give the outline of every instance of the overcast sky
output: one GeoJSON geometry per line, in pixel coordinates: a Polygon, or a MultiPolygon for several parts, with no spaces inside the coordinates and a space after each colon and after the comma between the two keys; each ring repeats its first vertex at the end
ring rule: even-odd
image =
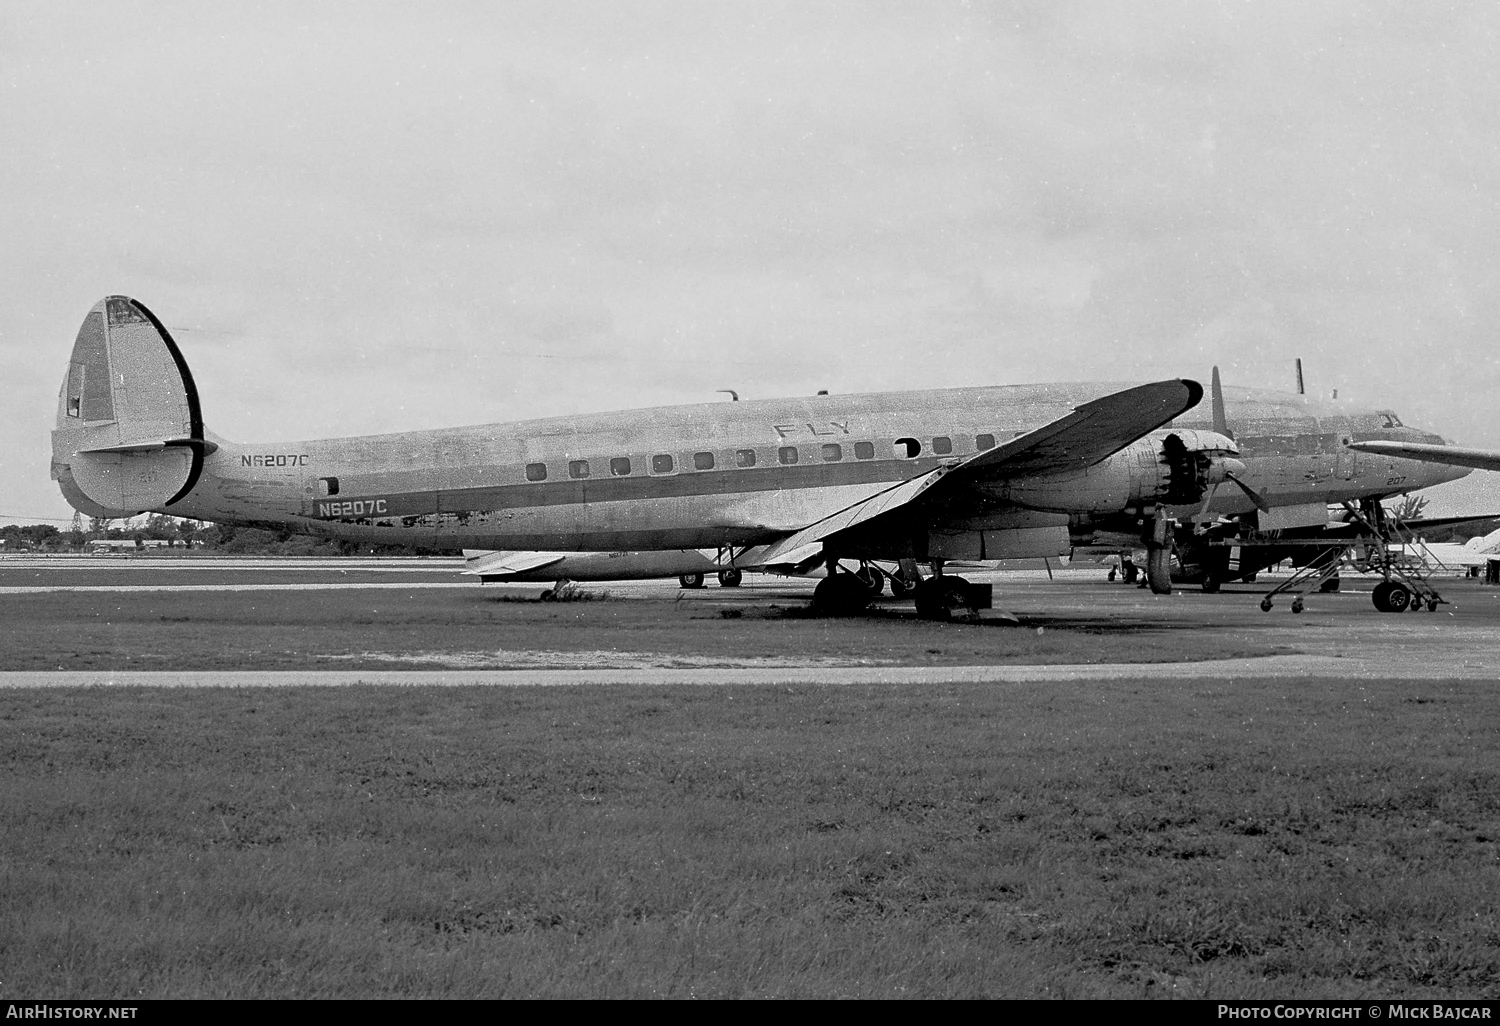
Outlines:
{"type": "MultiPolygon", "coordinates": [[[[1394,406],[1405,419],[1467,444],[1500,448],[1500,7],[1490,4],[1293,2],[680,3],[49,4],[0,1],[0,521],[72,516],[46,471],[56,398],[78,323],[99,297],[120,292],[141,299],[174,332],[196,377],[209,429],[240,442],[379,432],[722,398],[716,388],[752,397],[1037,381],[1207,377],[1216,362],[1228,383],[1293,388],[1293,358],[1303,357],[1310,391],[1394,406]]],[[[1467,504],[1500,506],[1500,475],[1458,483],[1467,504]]]]}

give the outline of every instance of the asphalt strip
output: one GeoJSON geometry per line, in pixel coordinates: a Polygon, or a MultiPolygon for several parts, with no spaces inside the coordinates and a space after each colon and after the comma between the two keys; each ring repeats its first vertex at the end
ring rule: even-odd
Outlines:
{"type": "Polygon", "coordinates": [[[473,582],[345,582],[329,581],[314,583],[253,584],[170,584],[148,585],[78,585],[8,586],[0,587],[0,594],[17,594],[75,592],[101,593],[108,592],[193,592],[307,591],[320,590],[394,589],[404,590],[458,588],[478,590],[473,582]]]}
{"type": "Polygon", "coordinates": [[[174,688],[253,688],[368,685],[430,687],[452,686],[703,685],[821,685],[985,683],[1096,680],[1160,680],[1252,678],[1326,678],[1399,680],[1497,680],[1496,669],[1468,659],[1430,662],[1313,655],[1277,655],[1264,657],[1176,663],[883,667],[737,667],[612,669],[414,670],[360,671],[328,670],[284,671],[0,671],[0,689],[28,689],[125,686],[174,688]]]}

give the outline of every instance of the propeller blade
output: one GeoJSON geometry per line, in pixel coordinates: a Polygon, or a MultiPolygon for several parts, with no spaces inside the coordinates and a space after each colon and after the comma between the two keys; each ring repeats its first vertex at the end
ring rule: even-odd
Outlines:
{"type": "Polygon", "coordinates": [[[1212,369],[1211,384],[1211,391],[1213,426],[1214,431],[1234,440],[1234,434],[1228,426],[1220,379],[1219,369],[1216,364],[1212,369]]]}
{"type": "Polygon", "coordinates": [[[1239,487],[1261,512],[1269,513],[1271,508],[1268,502],[1257,492],[1233,474],[1226,474],[1226,479],[1232,482],[1239,487]]]}
{"type": "Polygon", "coordinates": [[[1193,521],[1193,530],[1195,534],[1203,534],[1203,527],[1208,517],[1208,511],[1220,482],[1216,482],[1206,490],[1203,502],[1193,521]]]}

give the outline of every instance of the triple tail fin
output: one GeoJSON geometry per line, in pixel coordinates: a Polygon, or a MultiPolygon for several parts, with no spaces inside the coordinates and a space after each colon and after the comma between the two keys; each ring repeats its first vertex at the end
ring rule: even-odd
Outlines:
{"type": "Polygon", "coordinates": [[[85,318],[77,336],[60,395],[53,440],[52,471],[70,505],[92,516],[121,517],[171,505],[193,490],[212,444],[206,442],[196,386],[181,352],[161,322],[139,302],[124,296],[110,296],[96,304],[85,318]]]}

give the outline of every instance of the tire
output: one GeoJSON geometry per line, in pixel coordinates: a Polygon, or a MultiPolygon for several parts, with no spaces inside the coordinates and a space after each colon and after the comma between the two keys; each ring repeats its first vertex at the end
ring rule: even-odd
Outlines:
{"type": "Polygon", "coordinates": [[[731,568],[718,572],[717,576],[720,586],[727,588],[733,588],[741,585],[743,577],[742,571],[737,568],[731,568]]]}
{"type": "Polygon", "coordinates": [[[1372,601],[1376,609],[1382,612],[1390,612],[1389,597],[1394,582],[1382,581],[1375,586],[1372,591],[1372,601]]]}
{"type": "Polygon", "coordinates": [[[704,587],[704,575],[701,573],[681,574],[679,580],[680,586],[685,589],[696,589],[704,587]]]}
{"type": "Polygon", "coordinates": [[[840,572],[829,575],[817,584],[812,597],[812,607],[827,615],[846,615],[859,612],[865,608],[873,597],[867,585],[852,573],[840,572]]]}
{"type": "Polygon", "coordinates": [[[898,598],[903,598],[909,595],[913,590],[913,586],[908,584],[905,579],[897,574],[888,575],[889,586],[892,596],[898,598]]]}
{"type": "Polygon", "coordinates": [[[1146,574],[1150,589],[1153,593],[1164,595],[1172,593],[1171,572],[1171,545],[1158,546],[1154,545],[1148,548],[1146,574]]]}
{"type": "Polygon", "coordinates": [[[1388,609],[1392,612],[1404,612],[1412,605],[1412,594],[1404,585],[1393,582],[1387,598],[1388,609]]]}
{"type": "Polygon", "coordinates": [[[955,612],[971,614],[975,611],[969,607],[967,594],[968,582],[962,578],[934,576],[922,582],[915,590],[915,601],[918,615],[924,619],[939,621],[949,621],[955,612]]]}

